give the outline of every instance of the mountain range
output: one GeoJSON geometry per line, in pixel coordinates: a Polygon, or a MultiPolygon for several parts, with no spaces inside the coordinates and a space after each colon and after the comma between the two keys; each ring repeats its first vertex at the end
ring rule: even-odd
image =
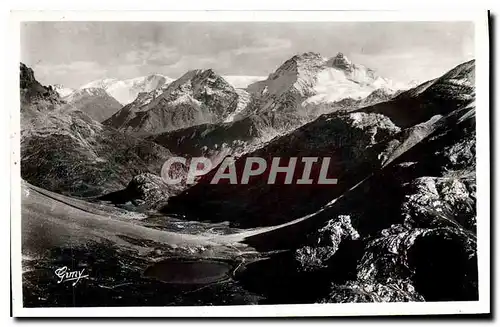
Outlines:
{"type": "Polygon", "coordinates": [[[315,53],[310,52],[295,56],[281,65],[276,71],[267,77],[253,76],[219,75],[212,70],[195,70],[187,73],[176,80],[174,85],[169,89],[173,79],[157,74],[125,80],[109,79],[98,80],[85,84],[77,90],[66,89],[59,85],[55,87],[56,91],[71,104],[100,121],[111,118],[105,123],[115,128],[132,131],[140,135],[157,134],[177,129],[210,123],[226,123],[245,118],[257,113],[271,123],[266,128],[273,130],[275,134],[290,130],[324,113],[347,107],[364,106],[389,99],[404,86],[377,75],[374,71],[361,65],[354,64],[341,53],[329,59],[315,53]],[[224,112],[210,112],[205,108],[213,106],[205,95],[200,94],[201,90],[209,94],[214,93],[216,99],[221,98],[217,93],[232,93],[232,96],[218,104],[227,107],[224,112]],[[99,88],[125,106],[119,113],[116,104],[111,104],[111,99],[92,99],[92,94],[103,98],[103,92],[95,92],[99,88]],[[91,88],[93,92],[82,92],[91,88]],[[87,111],[87,107],[96,107],[87,111]],[[214,84],[211,79],[218,80],[214,84]],[[179,105],[184,109],[178,110],[179,105]]]}
{"type": "MultiPolygon", "coordinates": [[[[335,157],[331,170],[347,176],[339,176],[340,180],[349,181],[350,184],[330,186],[335,194],[329,194],[326,189],[315,186],[309,199],[303,185],[295,185],[301,192],[287,185],[272,185],[265,183],[267,177],[262,174],[262,181],[255,181],[251,186],[242,184],[234,185],[213,185],[201,182],[170,202],[190,203],[187,209],[204,212],[214,212],[213,219],[228,221],[238,220],[247,227],[285,223],[320,208],[308,207],[324,196],[328,199],[332,199],[348,190],[369,175],[373,170],[382,168],[392,162],[431,135],[440,129],[446,129],[448,119],[454,124],[457,114],[465,119],[474,119],[474,61],[459,66],[429,84],[422,85],[401,94],[393,100],[371,106],[327,114],[287,134],[277,138],[257,150],[242,155],[235,163],[236,167],[244,163],[246,157],[261,157],[265,158],[282,157],[303,157],[329,155],[335,157]],[[196,197],[199,191],[205,201],[196,201],[190,197],[196,197]],[[237,195],[241,192],[243,204],[238,204],[237,195]],[[218,196],[229,196],[233,200],[225,201],[218,196]],[[293,201],[283,198],[288,195],[293,196],[293,201]],[[254,217],[267,217],[261,222],[254,217]],[[217,206],[228,206],[226,215],[224,209],[217,206]],[[261,194],[262,199],[254,197],[256,193],[261,194]],[[277,212],[269,214],[272,207],[277,212]],[[280,203],[285,204],[283,208],[277,207],[280,203]],[[301,212],[294,204],[306,211],[301,212]],[[350,176],[352,172],[361,177],[350,176]],[[247,215],[252,218],[245,222],[247,215]],[[286,194],[281,188],[289,190],[286,194]],[[300,201],[307,202],[306,207],[300,201]],[[266,202],[270,208],[265,207],[266,202]]],[[[192,216],[202,217],[198,212],[192,216]]],[[[208,174],[205,178],[209,179],[213,176],[208,174]]]]}
{"type": "MultiPolygon", "coordinates": [[[[268,158],[268,168],[272,158],[332,157],[329,169],[339,181],[336,185],[267,184],[267,174],[256,176],[246,184],[209,184],[218,166],[205,176],[194,186],[169,200],[164,212],[182,214],[189,220],[228,221],[238,228],[257,228],[268,225],[266,232],[247,238],[246,242],[261,251],[295,249],[293,259],[288,258],[284,269],[306,271],[306,277],[292,279],[279,288],[281,292],[301,282],[316,290],[316,301],[328,302],[377,301],[411,301],[477,298],[476,212],[475,151],[475,83],[474,60],[454,68],[442,76],[402,93],[392,100],[363,108],[327,114],[236,159],[236,171],[243,169],[246,157],[268,158]],[[311,275],[318,279],[311,283],[311,275]]],[[[285,292],[281,297],[296,296],[285,292]]]]}
{"type": "Polygon", "coordinates": [[[123,80],[113,79],[115,78],[98,80],[90,82],[80,87],[80,89],[93,88],[101,88],[123,105],[125,105],[133,101],[140,92],[149,92],[161,87],[166,84],[168,84],[174,80],[164,75],[156,74],[152,75],[123,80]]]}
{"type": "Polygon", "coordinates": [[[103,123],[118,129],[139,134],[152,134],[207,123],[215,123],[224,121],[226,117],[236,110],[239,96],[235,89],[220,76],[212,70],[191,70],[178,79],[169,84],[160,95],[145,103],[141,99],[126,106],[103,123]]]}
{"type": "Polygon", "coordinates": [[[390,80],[380,77],[372,70],[360,65],[353,64],[341,53],[329,59],[312,52],[294,56],[288,60],[266,79],[249,85],[245,90],[235,90],[238,96],[238,104],[231,114],[220,118],[221,122],[216,123],[210,122],[199,123],[172,131],[154,131],[151,139],[160,144],[168,147],[177,153],[187,156],[203,155],[214,159],[233,154],[238,155],[260,146],[273,138],[291,131],[323,114],[340,110],[349,110],[389,100],[400,92],[390,80]]]}
{"type": "MultiPolygon", "coordinates": [[[[89,88],[98,88],[103,89],[112,97],[124,106],[134,101],[140,93],[147,93],[154,90],[163,89],[175,79],[159,74],[144,76],[128,79],[106,78],[92,81],[85,84],[76,89],[72,88],[67,88],[60,84],[53,85],[54,90],[63,98],[69,95],[73,92],[89,88]]],[[[228,75],[227,75],[224,75],[223,78],[236,89],[245,89],[251,84],[257,81],[266,79],[265,76],[228,75]]]]}
{"type": "MultiPolygon", "coordinates": [[[[62,287],[48,281],[40,267],[51,267],[62,261],[60,253],[78,253],[94,262],[103,281],[121,287],[110,287],[97,280],[88,280],[88,288],[80,288],[79,304],[90,306],[98,302],[105,305],[240,304],[441,301],[473,301],[478,299],[476,220],[475,60],[463,63],[434,79],[411,87],[398,85],[369,68],[351,62],[342,52],[328,59],[312,51],[291,57],[264,79],[239,78],[242,88],[235,87],[213,69],[194,69],[172,81],[160,75],[122,84],[114,80],[96,81],[68,94],[62,87],[41,86],[30,68],[20,64],[21,122],[21,172],[24,192],[23,207],[29,229],[26,253],[36,252],[38,257],[26,276],[28,288],[23,293],[34,306],[74,305],[75,298],[42,297],[62,287]],[[210,184],[218,166],[192,184],[167,185],[160,176],[163,163],[173,156],[204,156],[213,159],[217,165],[228,156],[234,157],[236,169],[241,172],[248,157],[264,157],[269,166],[274,157],[287,158],[330,157],[329,171],[339,182],[334,185],[267,184],[267,173],[252,177],[248,184],[210,184]],[[69,242],[58,242],[58,249],[40,251],[60,238],[69,242]],[[36,233],[45,223],[55,227],[36,233]],[[49,242],[39,238],[46,233],[52,235],[49,242]],[[113,265],[111,270],[102,269],[102,263],[113,265]],[[224,270],[222,279],[217,279],[218,268],[224,270]],[[123,100],[113,102],[112,92],[123,100]]],[[[176,167],[176,175],[185,176],[186,168],[176,167]]]]}

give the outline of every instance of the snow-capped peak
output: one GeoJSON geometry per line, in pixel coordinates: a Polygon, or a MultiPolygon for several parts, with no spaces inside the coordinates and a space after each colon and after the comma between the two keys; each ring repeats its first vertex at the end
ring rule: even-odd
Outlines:
{"type": "Polygon", "coordinates": [[[102,88],[92,87],[88,87],[90,88],[87,88],[76,90],[70,94],[65,97],[66,100],[71,101],[77,98],[80,98],[88,96],[92,97],[99,96],[109,96],[106,91],[102,88]]]}
{"type": "Polygon", "coordinates": [[[106,89],[111,85],[117,82],[118,82],[118,80],[114,78],[107,78],[103,79],[92,81],[80,87],[79,89],[98,88],[106,89]]]}
{"type": "MultiPolygon", "coordinates": [[[[248,91],[261,97],[269,97],[273,98],[278,95],[288,91],[293,88],[302,96],[306,96],[310,94],[311,88],[315,82],[316,75],[325,68],[326,59],[317,53],[310,52],[296,55],[284,62],[275,72],[271,73],[266,80],[257,82],[252,84],[248,87],[248,91]]],[[[269,107],[265,104],[263,110],[269,107]]],[[[272,106],[269,102],[268,104],[272,106]]]]}
{"type": "Polygon", "coordinates": [[[59,84],[55,84],[54,86],[53,84],[53,89],[58,93],[60,97],[65,97],[74,92],[75,90],[71,88],[65,88],[63,85],[59,84]]]}
{"type": "Polygon", "coordinates": [[[268,108],[275,110],[283,107],[292,108],[298,105],[306,106],[322,103],[333,103],[347,98],[354,99],[361,99],[366,97],[376,90],[382,88],[386,94],[393,94],[403,86],[379,75],[373,70],[362,65],[355,64],[341,52],[328,59],[315,52],[307,52],[294,56],[286,61],[264,81],[256,82],[248,87],[249,92],[260,98],[265,103],[261,107],[264,111],[268,108]],[[297,100],[301,102],[297,104],[297,100]]]}
{"type": "Polygon", "coordinates": [[[301,71],[306,71],[314,69],[325,64],[325,58],[319,54],[314,52],[306,52],[306,53],[295,55],[291,58],[283,63],[276,71],[269,76],[269,79],[275,79],[284,74],[297,73],[301,71]]]}
{"type": "Polygon", "coordinates": [[[95,88],[95,87],[104,89],[110,95],[119,101],[121,104],[125,105],[135,100],[140,92],[148,92],[160,88],[166,84],[172,83],[173,79],[160,74],[154,74],[145,76],[122,80],[120,80],[113,78],[109,78],[93,81],[82,86],[80,89],[95,88]]]}
{"type": "Polygon", "coordinates": [[[185,93],[196,94],[202,92],[208,95],[212,94],[215,92],[225,92],[227,91],[234,92],[234,88],[221,76],[216,73],[213,69],[196,69],[187,72],[178,79],[171,83],[164,93],[171,97],[176,97],[185,93]]]}
{"type": "Polygon", "coordinates": [[[139,108],[145,106],[155,99],[159,97],[167,88],[170,84],[166,84],[162,86],[149,92],[140,92],[135,100],[131,103],[134,107],[139,108]]]}
{"type": "Polygon", "coordinates": [[[207,123],[222,122],[236,110],[241,108],[244,103],[243,98],[226,80],[212,69],[196,69],[187,72],[182,76],[169,84],[166,88],[161,87],[159,92],[154,91],[147,93],[141,93],[134,102],[124,107],[104,123],[116,128],[131,129],[137,132],[155,133],[207,123]],[[141,118],[139,123],[136,118],[140,112],[141,118]]]}

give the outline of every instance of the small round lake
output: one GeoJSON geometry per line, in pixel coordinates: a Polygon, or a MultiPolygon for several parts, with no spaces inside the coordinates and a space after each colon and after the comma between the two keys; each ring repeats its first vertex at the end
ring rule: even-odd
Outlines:
{"type": "Polygon", "coordinates": [[[159,262],[147,268],[144,272],[145,277],[153,278],[167,283],[180,284],[206,284],[227,278],[232,268],[229,264],[220,261],[200,259],[201,260],[191,259],[170,258],[159,262]]]}

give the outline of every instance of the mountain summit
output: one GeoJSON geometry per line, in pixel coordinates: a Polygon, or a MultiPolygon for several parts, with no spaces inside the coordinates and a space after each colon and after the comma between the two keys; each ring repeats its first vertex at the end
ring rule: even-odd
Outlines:
{"type": "Polygon", "coordinates": [[[386,78],[381,77],[373,70],[362,65],[352,63],[344,54],[339,52],[335,57],[328,59],[315,52],[308,52],[294,56],[285,62],[265,80],[254,83],[247,88],[253,96],[254,101],[248,106],[248,110],[253,113],[266,111],[287,112],[292,112],[302,116],[313,118],[320,114],[336,110],[340,101],[360,101],[368,96],[378,89],[383,88],[386,92],[395,93],[401,86],[386,78]]]}
{"type": "Polygon", "coordinates": [[[330,64],[333,68],[334,67],[348,71],[352,71],[353,67],[352,68],[352,63],[343,53],[339,52],[336,56],[329,60],[330,61],[326,64],[330,64]]]}
{"type": "Polygon", "coordinates": [[[122,130],[126,130],[141,134],[150,134],[168,131],[206,123],[215,123],[224,121],[228,115],[232,114],[237,108],[239,95],[233,87],[212,69],[201,70],[197,69],[188,72],[178,79],[169,84],[160,94],[154,93],[148,95],[144,94],[112,116],[104,123],[122,130]]]}

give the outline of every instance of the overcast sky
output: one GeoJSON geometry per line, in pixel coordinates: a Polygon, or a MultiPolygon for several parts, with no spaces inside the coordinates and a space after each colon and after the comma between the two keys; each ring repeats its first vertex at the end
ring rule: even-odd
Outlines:
{"type": "Polygon", "coordinates": [[[21,24],[21,60],[34,69],[36,78],[44,84],[62,84],[67,87],[78,87],[92,80],[104,78],[129,78],[158,73],[177,78],[189,70],[199,68],[212,68],[222,75],[267,75],[272,72],[282,63],[295,54],[311,51],[330,57],[341,51],[355,63],[362,64],[376,70],[381,75],[396,81],[407,82],[412,80],[423,81],[437,77],[458,64],[474,58],[474,31],[472,23],[458,22],[349,23],[275,23],[151,22],[32,22],[21,24]]]}

